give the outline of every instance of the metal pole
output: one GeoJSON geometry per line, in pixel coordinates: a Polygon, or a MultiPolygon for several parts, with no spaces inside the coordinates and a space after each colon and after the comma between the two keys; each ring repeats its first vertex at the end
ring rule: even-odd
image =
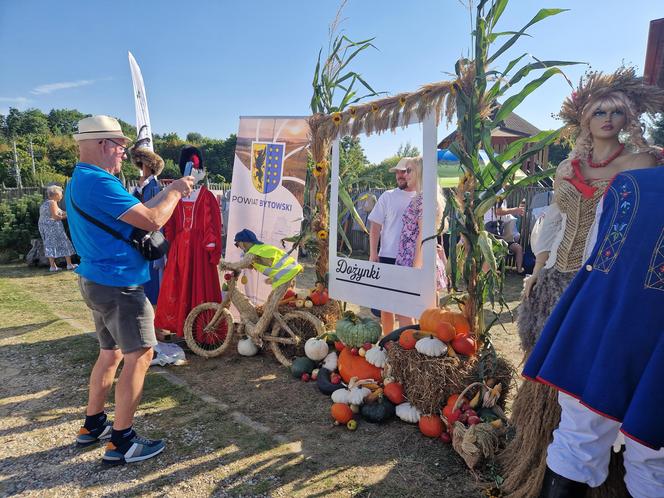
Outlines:
{"type": "Polygon", "coordinates": [[[22,189],[22,186],[20,170],[18,160],[18,158],[16,146],[16,142],[17,141],[13,140],[13,150],[14,154],[15,170],[16,186],[18,189],[22,189]]]}

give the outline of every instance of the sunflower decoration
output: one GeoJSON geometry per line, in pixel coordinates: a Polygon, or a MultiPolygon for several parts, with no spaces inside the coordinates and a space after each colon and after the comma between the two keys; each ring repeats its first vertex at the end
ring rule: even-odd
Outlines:
{"type": "Polygon", "coordinates": [[[314,176],[318,177],[322,175],[326,172],[328,165],[328,161],[324,159],[316,163],[314,167],[313,172],[314,176]]]}
{"type": "Polygon", "coordinates": [[[328,236],[328,231],[324,229],[322,229],[317,232],[317,237],[321,240],[327,240],[328,236]]]}
{"type": "Polygon", "coordinates": [[[332,114],[332,120],[334,124],[338,126],[341,124],[342,120],[342,116],[340,112],[336,112],[332,114]]]}

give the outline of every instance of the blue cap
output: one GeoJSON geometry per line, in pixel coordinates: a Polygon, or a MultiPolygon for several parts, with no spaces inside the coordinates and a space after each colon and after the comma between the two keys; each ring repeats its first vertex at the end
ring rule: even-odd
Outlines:
{"type": "Polygon", "coordinates": [[[237,232],[234,238],[234,242],[244,242],[256,244],[263,244],[263,242],[259,241],[255,233],[248,229],[244,229],[238,232],[237,232]]]}

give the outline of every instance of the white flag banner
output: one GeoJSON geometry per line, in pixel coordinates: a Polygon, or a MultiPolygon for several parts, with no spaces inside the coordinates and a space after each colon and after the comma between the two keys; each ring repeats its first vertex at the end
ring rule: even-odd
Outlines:
{"type": "Polygon", "coordinates": [[[131,72],[135,104],[137,136],[137,142],[140,147],[148,148],[150,151],[154,151],[150,121],[145,88],[140,68],[132,53],[128,52],[129,63],[131,72]]]}
{"type": "MultiPolygon", "coordinates": [[[[291,244],[282,245],[282,239],[297,235],[300,231],[303,214],[304,189],[307,169],[308,125],[305,117],[241,117],[237,139],[230,197],[225,257],[229,261],[238,261],[242,256],[240,249],[234,247],[234,234],[246,228],[252,230],[262,242],[287,250],[291,248],[291,244]]],[[[271,290],[271,285],[264,282],[266,277],[255,271],[250,271],[245,274],[249,278],[242,291],[256,304],[264,303],[271,290]]],[[[291,254],[297,260],[297,250],[291,254]]]]}

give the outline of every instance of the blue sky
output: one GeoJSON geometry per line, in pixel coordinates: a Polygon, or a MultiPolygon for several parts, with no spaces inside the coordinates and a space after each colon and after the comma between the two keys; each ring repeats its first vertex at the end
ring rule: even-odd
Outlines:
{"type": "MultiPolygon", "coordinates": [[[[143,71],[154,132],[161,133],[174,131],[183,137],[191,130],[211,137],[224,138],[237,130],[240,115],[307,115],[311,91],[311,78],[318,50],[327,45],[328,26],[340,4],[332,0],[158,1],[96,1],[0,0],[0,114],[10,108],[76,108],[83,112],[111,114],[133,123],[134,113],[127,50],[133,51],[143,71]]],[[[378,50],[366,51],[353,66],[378,90],[393,93],[416,90],[421,84],[447,79],[457,58],[469,51],[469,13],[458,0],[350,0],[344,11],[344,32],[354,40],[375,36],[378,50]]],[[[511,55],[527,52],[540,59],[589,61],[596,70],[612,70],[624,62],[643,68],[649,21],[664,16],[662,0],[512,0],[499,26],[503,30],[519,29],[543,6],[572,9],[536,25],[511,55]]],[[[541,129],[558,126],[552,116],[570,90],[562,78],[549,82],[516,111],[541,129]]],[[[387,135],[363,141],[368,158],[375,162],[395,153],[401,141],[421,142],[416,126],[394,137],[387,135]]],[[[575,82],[585,69],[580,66],[565,70],[575,82]]],[[[441,125],[440,136],[447,130],[441,125]]]]}

